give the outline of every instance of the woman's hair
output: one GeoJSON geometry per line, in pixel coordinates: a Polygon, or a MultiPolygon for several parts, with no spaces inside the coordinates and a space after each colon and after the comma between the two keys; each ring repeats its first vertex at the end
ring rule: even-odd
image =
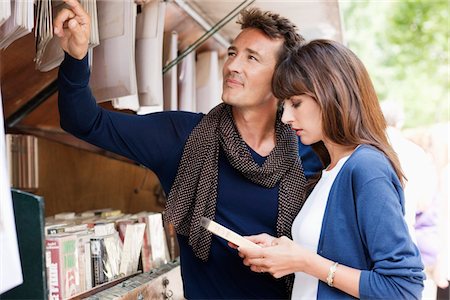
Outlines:
{"type": "Polygon", "coordinates": [[[291,52],[300,43],[304,42],[304,38],[298,33],[296,25],[287,19],[275,13],[268,11],[262,11],[257,8],[251,8],[241,12],[237,23],[241,25],[241,29],[252,28],[261,30],[265,35],[272,39],[277,39],[279,38],[284,40],[283,46],[279,55],[279,61],[283,58],[285,54],[291,52]]]}
{"type": "MultiPolygon", "coordinates": [[[[337,144],[347,146],[356,146],[360,144],[366,144],[374,146],[385,154],[391,163],[400,181],[404,183],[404,175],[397,156],[389,142],[386,133],[386,123],[382,113],[376,93],[367,71],[363,64],[353,52],[337,42],[329,40],[314,40],[300,46],[294,51],[288,55],[278,64],[273,79],[273,88],[274,94],[279,100],[288,99],[294,95],[307,94],[313,97],[320,107],[322,114],[322,120],[323,132],[327,139],[337,144]]],[[[331,162],[328,152],[322,142],[312,145],[325,166],[331,162]]]]}

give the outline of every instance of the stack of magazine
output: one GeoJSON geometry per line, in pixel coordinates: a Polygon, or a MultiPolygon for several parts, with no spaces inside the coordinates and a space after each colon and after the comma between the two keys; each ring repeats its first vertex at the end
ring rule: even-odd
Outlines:
{"type": "Polygon", "coordinates": [[[0,50],[8,47],[11,43],[27,34],[31,32],[34,26],[34,0],[28,0],[15,1],[11,0],[2,0],[0,3],[0,50]]]}
{"type": "MultiPolygon", "coordinates": [[[[35,61],[36,65],[36,69],[45,72],[58,67],[64,58],[64,53],[59,44],[58,38],[53,33],[53,20],[59,11],[66,6],[62,0],[37,0],[36,17],[36,27],[35,31],[36,41],[36,56],[35,61]]],[[[91,21],[91,33],[89,43],[90,49],[91,49],[99,44],[99,38],[97,20],[97,0],[81,0],[80,2],[86,11],[90,15],[91,21]]]]}

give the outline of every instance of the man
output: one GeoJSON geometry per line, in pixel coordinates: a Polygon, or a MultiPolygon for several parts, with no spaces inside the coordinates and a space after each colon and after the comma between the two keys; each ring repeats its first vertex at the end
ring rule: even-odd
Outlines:
{"type": "Polygon", "coordinates": [[[103,148],[130,158],[151,169],[156,173],[168,197],[165,217],[176,226],[180,247],[181,265],[185,296],[189,299],[264,299],[289,298],[289,291],[284,280],[276,280],[267,274],[255,274],[243,265],[236,251],[228,246],[226,241],[210,234],[199,225],[201,216],[209,217],[243,235],[267,232],[276,235],[290,235],[291,223],[303,204],[306,181],[298,153],[302,156],[305,173],[309,175],[321,169],[320,163],[310,148],[301,145],[291,129],[280,122],[277,112],[277,100],[271,92],[271,80],[277,62],[284,53],[302,41],[293,24],[278,15],[251,9],[241,15],[242,30],[228,50],[228,58],[223,69],[223,102],[206,115],[186,112],[163,112],[140,116],[108,111],[97,106],[88,86],[89,72],[86,55],[88,46],[90,19],[76,0],[65,0],[70,8],[61,11],[54,21],[55,34],[59,36],[66,55],[59,72],[59,105],[62,127],[78,137],[103,148]]]}

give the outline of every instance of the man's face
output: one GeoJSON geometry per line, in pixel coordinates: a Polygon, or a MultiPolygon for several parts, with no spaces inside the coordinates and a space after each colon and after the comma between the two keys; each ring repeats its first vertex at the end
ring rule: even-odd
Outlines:
{"type": "Polygon", "coordinates": [[[276,101],[272,93],[271,83],[273,74],[278,57],[278,55],[283,43],[283,39],[271,39],[258,29],[250,28],[243,30],[236,38],[228,50],[228,58],[225,63],[223,69],[223,89],[222,98],[224,102],[230,105],[243,108],[254,107],[266,104],[270,102],[276,101]]]}

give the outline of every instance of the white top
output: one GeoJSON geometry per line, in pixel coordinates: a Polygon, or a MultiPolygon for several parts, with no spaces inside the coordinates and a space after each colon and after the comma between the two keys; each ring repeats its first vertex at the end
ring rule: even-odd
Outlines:
{"type": "MultiPolygon", "coordinates": [[[[351,155],[341,158],[333,169],[329,171],[325,170],[322,171],[322,176],[307,199],[303,207],[295,219],[292,226],[292,236],[294,241],[298,244],[312,251],[317,253],[317,249],[319,241],[323,219],[330,190],[334,181],[346,160],[351,155]]],[[[296,272],[292,295],[292,299],[317,299],[318,279],[303,272],[296,272]]]]}

